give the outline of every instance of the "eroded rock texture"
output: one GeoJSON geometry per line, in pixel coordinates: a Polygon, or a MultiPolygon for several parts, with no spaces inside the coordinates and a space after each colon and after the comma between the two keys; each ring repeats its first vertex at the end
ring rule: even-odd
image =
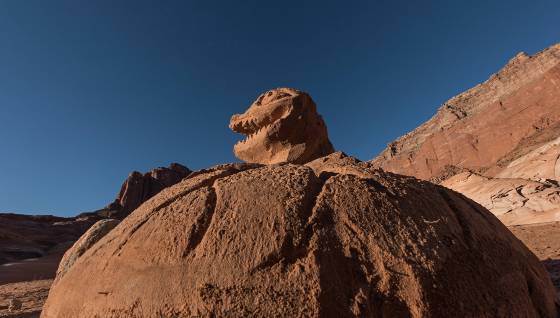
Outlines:
{"type": "Polygon", "coordinates": [[[560,43],[532,56],[520,52],[504,68],[484,82],[446,102],[439,110],[434,117],[416,129],[392,143],[373,161],[374,165],[390,171],[437,182],[441,182],[459,173],[467,173],[445,182],[445,185],[466,195],[487,207],[508,224],[518,224],[560,220],[558,200],[560,175],[560,74],[560,43]],[[503,202],[510,204],[511,209],[504,213],[503,202]],[[491,198],[498,198],[493,204],[488,203],[491,198]]]}
{"type": "Polygon", "coordinates": [[[298,163],[305,163],[322,156],[332,153],[334,149],[328,138],[327,128],[322,118],[317,112],[315,103],[308,94],[294,89],[286,88],[278,88],[266,92],[259,96],[245,113],[233,115],[230,122],[230,128],[234,131],[244,134],[248,137],[234,145],[234,152],[237,157],[245,162],[267,164],[271,164],[283,162],[298,163]]]}
{"type": "Polygon", "coordinates": [[[160,167],[143,174],[137,171],[133,171],[124,182],[118,195],[114,202],[102,211],[108,211],[107,216],[121,219],[124,218],[144,202],[165,188],[177,183],[190,174],[192,171],[180,164],[176,163],[172,163],[169,167],[160,167]]]}
{"type": "Polygon", "coordinates": [[[487,210],[461,195],[437,185],[373,169],[370,164],[336,153],[303,165],[288,164],[264,166],[244,164],[225,165],[194,173],[179,183],[164,190],[143,204],[78,259],[62,278],[57,280],[51,290],[41,317],[317,317],[554,317],[556,312],[554,301],[555,293],[549,277],[536,257],[521,243],[487,210]]]}
{"type": "Polygon", "coordinates": [[[97,222],[82,235],[79,240],[74,243],[65,253],[61,260],[57,270],[56,276],[58,280],[63,276],[76,261],[83,254],[104,236],[108,234],[114,227],[118,225],[120,221],[115,219],[105,219],[97,222]]]}
{"type": "Polygon", "coordinates": [[[491,211],[506,225],[516,225],[549,222],[560,218],[560,188],[557,183],[541,182],[518,178],[492,178],[479,175],[475,173],[465,172],[456,175],[442,182],[442,185],[452,189],[461,193],[482,205],[491,211]]]}
{"type": "Polygon", "coordinates": [[[485,82],[447,101],[439,110],[434,117],[413,131],[394,142],[377,158],[372,162],[386,170],[427,179],[437,176],[445,170],[447,166],[457,166],[477,171],[500,170],[496,166],[502,159],[506,159],[520,146],[560,123],[560,43],[531,57],[521,53],[514,58],[501,70],[485,82]]]}

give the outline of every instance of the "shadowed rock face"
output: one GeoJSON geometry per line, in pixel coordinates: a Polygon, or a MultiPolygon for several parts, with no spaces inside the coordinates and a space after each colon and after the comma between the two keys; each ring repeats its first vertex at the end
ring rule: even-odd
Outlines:
{"type": "Polygon", "coordinates": [[[252,163],[271,164],[284,162],[297,163],[305,163],[322,156],[332,153],[334,149],[328,138],[326,125],[316,110],[315,104],[308,94],[289,88],[278,88],[266,92],[258,97],[245,113],[233,115],[229,126],[233,131],[244,134],[247,138],[237,143],[234,147],[235,156],[246,162],[252,163]]]}
{"type": "Polygon", "coordinates": [[[108,218],[123,219],[144,202],[149,199],[162,190],[177,183],[189,175],[192,171],[183,165],[176,163],[172,163],[167,167],[159,167],[145,173],[136,171],[132,171],[122,184],[119,192],[115,200],[102,209],[91,212],[85,212],[78,215],[77,218],[91,218],[97,220],[101,218],[108,218]]]}
{"type": "Polygon", "coordinates": [[[43,318],[90,317],[555,317],[554,289],[549,277],[536,257],[487,210],[461,195],[438,185],[373,169],[370,165],[338,152],[303,165],[292,164],[274,165],[229,164],[194,173],[177,184],[164,190],[143,204],[83,254],[53,286],[42,314],[43,318]]]}
{"type": "Polygon", "coordinates": [[[173,163],[168,167],[160,167],[143,174],[137,171],[133,171],[124,182],[118,195],[114,202],[101,211],[107,211],[105,216],[121,219],[125,217],[144,202],[165,188],[174,185],[193,172],[181,164],[173,163]]]}

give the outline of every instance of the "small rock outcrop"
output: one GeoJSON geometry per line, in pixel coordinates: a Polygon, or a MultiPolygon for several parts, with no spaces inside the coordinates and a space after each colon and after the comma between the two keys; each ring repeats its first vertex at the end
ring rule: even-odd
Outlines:
{"type": "Polygon", "coordinates": [[[120,223],[120,221],[115,219],[105,219],[97,222],[82,235],[79,240],[75,242],[71,248],[66,251],[60,262],[56,275],[57,280],[63,277],[64,275],[76,261],[81,256],[98,241],[120,223]]]}
{"type": "Polygon", "coordinates": [[[8,305],[8,311],[10,312],[14,312],[20,310],[22,307],[22,302],[16,299],[11,299],[8,305]]]}
{"type": "Polygon", "coordinates": [[[245,113],[232,116],[229,127],[234,131],[246,135],[246,139],[237,143],[234,147],[234,152],[237,158],[249,163],[272,164],[285,162],[302,164],[331,153],[335,150],[329,140],[326,126],[321,116],[317,113],[316,106],[311,97],[306,93],[291,88],[277,88],[261,94],[245,113]]]}
{"type": "Polygon", "coordinates": [[[169,167],[160,167],[143,174],[137,171],[133,171],[124,182],[118,195],[114,202],[109,205],[105,210],[109,211],[107,216],[120,219],[125,217],[147,200],[164,189],[177,183],[190,174],[192,171],[180,164],[176,163],[172,163],[169,167]]]}
{"type": "Polygon", "coordinates": [[[556,317],[555,290],[545,270],[536,257],[494,216],[478,204],[455,192],[431,183],[374,169],[371,165],[337,152],[304,165],[292,164],[273,165],[229,164],[194,173],[177,184],[165,189],[137,209],[78,259],[52,288],[42,314],[42,318],[87,317],[395,317],[556,317]]]}

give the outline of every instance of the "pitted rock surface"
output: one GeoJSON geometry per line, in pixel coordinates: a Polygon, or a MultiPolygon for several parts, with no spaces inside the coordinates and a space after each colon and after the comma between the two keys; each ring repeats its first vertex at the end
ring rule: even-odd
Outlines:
{"type": "Polygon", "coordinates": [[[555,317],[555,292],[549,277],[536,257],[489,212],[479,205],[457,193],[434,184],[373,169],[370,164],[336,153],[305,165],[285,164],[263,166],[246,164],[224,165],[196,173],[148,200],[80,257],[51,290],[41,317],[310,317],[555,317]]]}
{"type": "Polygon", "coordinates": [[[105,219],[97,222],[82,235],[78,241],[77,241],[66,251],[59,264],[56,275],[57,279],[61,279],[62,277],[76,261],[81,256],[98,241],[120,223],[120,221],[115,219],[105,219]]]}
{"type": "Polygon", "coordinates": [[[247,138],[237,143],[234,147],[235,156],[246,162],[265,164],[272,164],[286,162],[301,164],[332,153],[334,149],[328,138],[327,128],[322,118],[317,112],[315,103],[308,94],[294,89],[286,88],[277,88],[261,94],[245,113],[233,115],[230,122],[230,127],[233,131],[245,134],[247,138]]]}

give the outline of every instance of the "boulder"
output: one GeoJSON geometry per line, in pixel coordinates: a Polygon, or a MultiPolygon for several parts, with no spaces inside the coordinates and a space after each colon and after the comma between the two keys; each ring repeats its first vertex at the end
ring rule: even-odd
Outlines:
{"type": "Polygon", "coordinates": [[[337,152],[304,165],[282,164],[265,166],[246,164],[224,165],[195,173],[175,185],[165,189],[144,203],[79,258],[56,283],[51,290],[42,314],[43,318],[58,317],[340,317],[556,317],[555,291],[546,271],[535,256],[493,215],[480,205],[453,191],[431,183],[374,169],[371,165],[337,152]]]}
{"type": "Polygon", "coordinates": [[[120,223],[120,221],[115,219],[105,219],[97,222],[90,228],[75,242],[71,248],[66,251],[60,262],[56,275],[56,280],[61,279],[64,275],[76,261],[83,254],[105,235],[120,223]]]}

